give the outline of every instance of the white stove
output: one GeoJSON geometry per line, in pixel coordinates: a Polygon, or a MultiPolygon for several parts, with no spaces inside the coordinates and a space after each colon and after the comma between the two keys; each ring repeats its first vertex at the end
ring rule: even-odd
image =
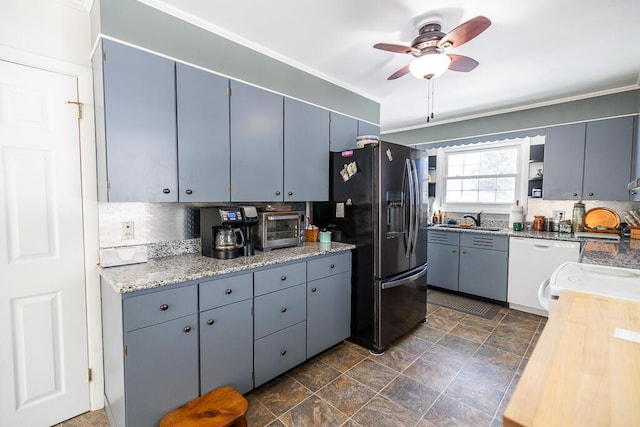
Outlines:
{"type": "Polygon", "coordinates": [[[540,304],[551,314],[562,290],[570,290],[628,300],[640,301],[640,270],[580,263],[574,262],[565,262],[555,269],[550,278],[544,281],[540,286],[538,297],[540,304]]]}

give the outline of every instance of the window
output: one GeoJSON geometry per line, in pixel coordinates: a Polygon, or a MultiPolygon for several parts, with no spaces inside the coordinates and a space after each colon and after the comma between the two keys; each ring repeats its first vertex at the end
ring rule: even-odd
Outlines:
{"type": "Polygon", "coordinates": [[[484,205],[511,205],[520,195],[520,144],[491,148],[477,148],[460,151],[451,151],[446,153],[444,203],[449,206],[458,204],[463,205],[477,204],[484,205]]]}

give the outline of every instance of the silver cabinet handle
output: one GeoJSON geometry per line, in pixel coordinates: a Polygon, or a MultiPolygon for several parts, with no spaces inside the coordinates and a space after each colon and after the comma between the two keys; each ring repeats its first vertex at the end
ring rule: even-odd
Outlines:
{"type": "Polygon", "coordinates": [[[168,304],[163,304],[160,306],[160,310],[163,311],[169,310],[167,309],[169,308],[168,304]]]}
{"type": "Polygon", "coordinates": [[[283,356],[286,355],[287,350],[286,352],[286,350],[281,350],[280,354],[283,356]]]}
{"type": "Polygon", "coordinates": [[[226,289],[225,292],[226,295],[230,295],[232,293],[232,289],[226,289]]]}
{"type": "Polygon", "coordinates": [[[194,192],[190,189],[188,189],[184,192],[188,195],[190,195],[194,192]]]}
{"type": "Polygon", "coordinates": [[[168,194],[170,193],[170,189],[169,188],[165,188],[162,190],[164,194],[168,194]]]}
{"type": "Polygon", "coordinates": [[[285,281],[287,278],[288,277],[284,275],[280,277],[281,281],[285,281]]]}
{"type": "Polygon", "coordinates": [[[216,322],[212,319],[208,319],[210,320],[207,320],[207,324],[210,325],[212,325],[216,322]]]}
{"type": "Polygon", "coordinates": [[[288,310],[287,309],[286,307],[282,307],[281,310],[282,313],[284,313],[288,310]]]}
{"type": "Polygon", "coordinates": [[[183,328],[183,330],[185,333],[189,333],[191,331],[191,327],[189,326],[187,326],[183,328]]]}

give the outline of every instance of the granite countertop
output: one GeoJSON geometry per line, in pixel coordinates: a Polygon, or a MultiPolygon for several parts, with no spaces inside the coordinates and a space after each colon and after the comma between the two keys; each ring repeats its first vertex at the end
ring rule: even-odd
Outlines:
{"type": "Polygon", "coordinates": [[[106,268],[98,267],[100,275],[117,293],[127,293],[209,277],[279,264],[291,261],[304,259],[326,254],[347,251],[354,249],[354,245],[335,242],[327,243],[309,243],[305,242],[302,246],[278,249],[266,252],[256,250],[254,256],[223,260],[206,257],[198,253],[164,257],[152,259],[145,263],[106,268]]]}
{"type": "Polygon", "coordinates": [[[540,239],[568,241],[574,241],[581,242],[582,246],[579,262],[616,267],[636,269],[640,269],[640,240],[635,240],[621,237],[620,241],[612,241],[575,237],[573,233],[544,232],[538,231],[525,231],[515,232],[505,228],[497,230],[480,230],[471,228],[460,228],[436,226],[429,229],[463,233],[477,233],[511,237],[535,238],[540,239]]]}

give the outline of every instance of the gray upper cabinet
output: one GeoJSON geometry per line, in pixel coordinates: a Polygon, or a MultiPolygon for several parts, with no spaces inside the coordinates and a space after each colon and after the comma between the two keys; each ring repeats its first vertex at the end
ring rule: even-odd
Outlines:
{"type": "Polygon", "coordinates": [[[328,201],[329,171],[329,111],[289,98],[285,98],[284,103],[284,201],[290,202],[297,201],[328,201]]]}
{"type": "Polygon", "coordinates": [[[338,152],[357,148],[356,143],[356,138],[358,134],[358,120],[331,111],[330,136],[330,151],[334,152],[338,152]]]}
{"type": "MultiPolygon", "coordinates": [[[[101,59],[99,49],[93,63],[98,70],[95,83],[102,84],[103,99],[98,95],[97,104],[104,102],[104,116],[99,115],[103,105],[96,105],[96,120],[99,168],[106,168],[106,172],[99,170],[100,185],[106,187],[106,200],[113,202],[172,202],[178,200],[175,81],[175,63],[165,58],[107,40],[102,40],[103,55],[101,59]]],[[[99,193],[104,201],[105,193],[103,188],[99,193]]]]}
{"type": "Polygon", "coordinates": [[[179,202],[228,202],[230,198],[229,186],[230,182],[229,98],[228,94],[229,80],[202,70],[176,63],[177,123],[178,149],[179,202]]]}
{"type": "Polygon", "coordinates": [[[374,135],[379,137],[380,135],[380,127],[377,125],[362,121],[358,121],[358,135],[374,135]]]}
{"type": "Polygon", "coordinates": [[[586,127],[586,123],[580,123],[555,127],[547,129],[544,152],[544,175],[543,198],[549,200],[580,200],[582,196],[582,185],[584,154],[584,146],[586,127]]]}
{"type": "Polygon", "coordinates": [[[231,80],[231,201],[283,201],[283,96],[231,80]]]}
{"type": "Polygon", "coordinates": [[[586,133],[583,188],[583,200],[607,200],[618,201],[629,200],[629,194],[627,190],[627,185],[631,179],[634,126],[634,117],[624,117],[615,119],[596,121],[587,123],[586,133]]]}
{"type": "Polygon", "coordinates": [[[628,200],[629,196],[625,186],[631,178],[634,126],[634,117],[624,117],[614,119],[602,120],[556,127],[548,129],[545,144],[544,178],[543,197],[549,200],[628,200]]]}

